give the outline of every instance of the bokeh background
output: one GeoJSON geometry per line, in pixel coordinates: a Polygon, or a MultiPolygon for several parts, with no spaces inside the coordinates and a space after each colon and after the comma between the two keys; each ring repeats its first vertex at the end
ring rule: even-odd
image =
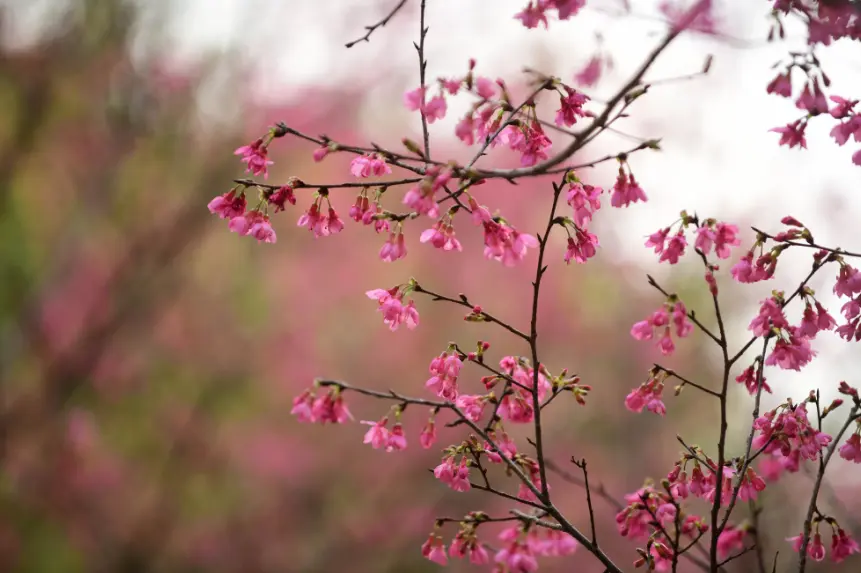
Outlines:
{"type": "MultiPolygon", "coordinates": [[[[420,451],[417,437],[428,413],[412,408],[405,414],[409,451],[389,455],[360,444],[364,426],[322,427],[298,424],[289,414],[292,398],[320,375],[422,395],[429,361],[452,340],[467,348],[480,339],[492,342],[491,357],[524,352],[508,334],[461,321],[462,309],[417,299],[423,322],[417,331],[388,332],[364,291],[393,286],[413,276],[435,291],[466,294],[489,310],[525,327],[534,255],[512,270],[480,257],[480,236],[467,224],[459,228],[464,254],[440,253],[408,234],[409,257],[390,265],[377,259],[382,237],[351,224],[342,235],[317,240],[294,224],[308,198],[274,219],[279,241],[273,246],[238,238],[206,210],[207,201],[228,189],[242,168],[231,152],[277,121],[340,141],[392,145],[419,133],[417,118],[401,108],[401,92],[417,85],[414,6],[409,6],[366,44],[343,48],[389,9],[391,2],[92,0],[0,1],[0,540],[0,572],[70,572],[417,573],[437,569],[418,552],[435,518],[480,509],[502,515],[510,508],[478,492],[456,495],[429,475],[439,451],[420,451]]],[[[786,44],[766,44],[768,2],[718,4],[719,35],[684,37],[661,58],[649,79],[670,79],[699,71],[707,54],[715,55],[710,75],[657,85],[622,128],[629,134],[662,139],[663,153],[632,157],[631,164],[651,199],[649,204],[598,215],[601,255],[586,267],[562,265],[563,244],[554,243],[540,315],[543,361],[555,372],[566,366],[595,388],[586,408],[560,399],[546,421],[551,454],[562,467],[571,456],[588,458],[591,479],[619,499],[649,476],[661,478],[678,456],[677,433],[708,448],[714,441],[715,407],[689,391],[668,400],[667,418],[627,413],[621,402],[659,356],[654,346],[633,342],[627,330],[662,301],[644,280],[647,271],[708,318],[709,300],[697,265],[659,268],[641,237],[674,220],[681,208],[774,230],[781,216],[792,213],[816,230],[819,242],[858,248],[859,175],[847,149],[832,145],[824,125],[808,130],[809,151],[779,149],[768,129],[796,118],[793,103],[765,96],[772,64],[804,43],[803,30],[791,30],[786,44]]],[[[568,80],[598,51],[614,60],[592,92],[599,99],[613,93],[665,27],[653,2],[593,1],[581,15],[546,32],[527,31],[510,18],[525,0],[429,1],[429,77],[464,74],[468,56],[477,57],[481,74],[505,78],[514,91],[524,92],[523,64],[568,80]]],[[[771,373],[769,406],[818,386],[827,400],[841,378],[857,385],[858,349],[826,335],[816,342],[822,358],[799,374],[771,373]]],[[[791,553],[783,539],[800,531],[809,476],[802,471],[767,490],[761,528],[768,556],[780,550],[779,571],[790,571],[791,553]]],[[[548,180],[518,185],[488,184],[477,195],[523,230],[537,230],[548,205],[548,180]]],[[[350,158],[335,156],[315,165],[308,145],[288,138],[274,143],[271,180],[341,181],[350,158]]],[[[833,511],[857,537],[859,473],[838,460],[829,472],[821,506],[833,511]]],[[[820,55],[838,94],[861,94],[859,47],[839,43],[820,55]]],[[[707,384],[716,377],[716,352],[698,337],[685,342],[667,365],[707,384]]],[[[732,334],[739,344],[755,304],[777,284],[745,288],[723,281],[732,334]]],[[[603,546],[621,564],[636,559],[632,544],[616,536],[611,506],[596,501],[603,546]]],[[[553,494],[578,525],[588,525],[583,491],[556,475],[553,494]]],[[[435,154],[463,158],[467,151],[450,135],[459,111],[454,103],[447,120],[433,126],[435,154]]],[[[741,389],[733,389],[734,447],[741,448],[751,401],[741,389]]],[[[589,556],[542,563],[547,571],[601,571],[589,556]]],[[[389,405],[347,396],[356,419],[378,419],[389,405]]],[[[790,290],[809,261],[799,255],[780,270],[778,285],[790,290]]],[[[631,144],[610,133],[582,156],[585,161],[631,144]]],[[[594,184],[612,185],[612,167],[583,174],[594,184]]],[[[333,192],[335,205],[345,215],[353,193],[333,192]]],[[[828,302],[833,276],[812,283],[828,302]]],[[[440,445],[459,438],[456,430],[444,430],[440,445]]],[[[462,379],[478,387],[479,372],[470,370],[462,379]]],[[[752,562],[741,559],[734,570],[751,571],[752,562]]],[[[858,571],[857,558],[839,571],[858,571]]]]}

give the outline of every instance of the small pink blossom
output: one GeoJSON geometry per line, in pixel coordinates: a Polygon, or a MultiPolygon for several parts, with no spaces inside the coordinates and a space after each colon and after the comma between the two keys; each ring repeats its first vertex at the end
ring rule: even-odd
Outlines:
{"type": "Polygon", "coordinates": [[[591,87],[597,83],[602,73],[603,61],[598,55],[592,57],[589,61],[575,76],[574,81],[579,85],[587,87],[591,87]]]}
{"type": "Polygon", "coordinates": [[[783,127],[773,128],[769,131],[781,134],[779,145],[786,145],[790,148],[798,146],[806,149],[805,131],[807,123],[801,120],[796,121],[783,127]]]}
{"type": "Polygon", "coordinates": [[[589,259],[596,255],[599,244],[597,236],[578,227],[575,230],[575,237],[568,237],[568,243],[566,252],[564,259],[568,265],[573,258],[578,263],[585,263],[589,259]]]}
{"type": "Polygon", "coordinates": [[[416,328],[419,324],[419,315],[411,299],[407,305],[402,304],[403,294],[397,286],[389,290],[377,289],[366,292],[366,295],[370,298],[378,301],[379,308],[377,309],[384,315],[384,323],[393,331],[397,330],[400,325],[404,324],[410,329],[416,328]]]}
{"type": "Polygon", "coordinates": [[[390,167],[383,158],[376,154],[370,154],[366,155],[361,155],[354,158],[351,163],[350,168],[351,173],[356,177],[365,178],[373,176],[380,176],[385,174],[389,174],[392,172],[390,167]]]}
{"type": "Polygon", "coordinates": [[[838,530],[832,534],[831,553],[832,560],[837,563],[841,562],[845,559],[853,554],[861,552],[861,548],[857,542],[848,534],[842,528],[838,528],[838,530]]]}
{"type": "Polygon", "coordinates": [[[424,557],[429,560],[440,565],[447,565],[448,561],[444,544],[441,537],[434,535],[430,535],[427,541],[422,545],[421,552],[424,557]]]}
{"type": "Polygon", "coordinates": [[[768,85],[766,89],[767,93],[789,98],[792,94],[792,86],[790,72],[788,69],[785,73],[777,75],[768,85]]]}
{"type": "Polygon", "coordinates": [[[268,178],[268,166],[274,163],[268,159],[268,150],[262,139],[258,139],[249,145],[240,147],[235,150],[234,155],[241,155],[240,160],[246,164],[246,172],[258,176],[262,174],[264,178],[268,178]]]}
{"type": "Polygon", "coordinates": [[[244,215],[247,203],[244,193],[240,193],[237,197],[235,189],[223,195],[215,197],[208,205],[209,213],[216,214],[223,219],[231,219],[244,215]]]}
{"type": "Polygon", "coordinates": [[[437,439],[437,433],[434,421],[431,418],[423,429],[420,435],[420,444],[425,449],[431,448],[437,439]]]}
{"type": "Polygon", "coordinates": [[[626,207],[633,203],[641,201],[646,203],[647,197],[634,178],[633,174],[628,175],[620,165],[618,176],[613,188],[611,198],[611,205],[617,208],[626,207]]]}
{"type": "Polygon", "coordinates": [[[363,421],[360,423],[370,425],[371,427],[365,434],[363,443],[369,444],[375,449],[379,449],[386,448],[389,442],[390,433],[386,426],[388,422],[388,418],[385,417],[377,422],[363,421]]]}
{"type": "Polygon", "coordinates": [[[391,233],[389,237],[382,247],[379,252],[379,258],[384,261],[388,262],[392,262],[406,257],[407,253],[404,236],[402,232],[399,230],[395,233],[391,233]]]}
{"type": "Polygon", "coordinates": [[[584,117],[588,114],[582,107],[589,101],[589,97],[584,94],[566,86],[563,87],[568,95],[560,96],[560,109],[556,112],[555,121],[556,125],[564,125],[569,127],[575,125],[579,117],[584,117]]]}
{"type": "Polygon", "coordinates": [[[861,464],[861,436],[856,433],[849,437],[849,438],[838,450],[840,457],[846,460],[857,464],[861,464]]]}
{"type": "Polygon", "coordinates": [[[683,229],[680,229],[674,236],[670,238],[665,249],[659,258],[659,262],[667,261],[671,264],[677,264],[680,257],[684,254],[687,243],[683,229]]]}
{"type": "Polygon", "coordinates": [[[567,195],[567,203],[571,206],[574,211],[574,218],[575,224],[579,227],[586,228],[591,221],[594,214],[601,206],[600,196],[603,192],[603,188],[584,184],[578,181],[571,182],[567,195]]]}
{"type": "Polygon", "coordinates": [[[727,524],[725,528],[719,535],[717,543],[717,548],[719,555],[726,556],[734,552],[744,549],[744,539],[747,532],[731,524],[727,524]]]}

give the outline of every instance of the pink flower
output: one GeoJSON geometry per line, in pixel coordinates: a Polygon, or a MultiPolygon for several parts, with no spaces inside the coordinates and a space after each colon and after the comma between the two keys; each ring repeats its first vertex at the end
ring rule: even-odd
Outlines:
{"type": "Polygon", "coordinates": [[[255,210],[246,212],[243,216],[234,217],[229,221],[228,226],[229,230],[243,236],[250,234],[252,227],[262,219],[263,215],[258,211],[255,210]]]}
{"type": "Polygon", "coordinates": [[[676,335],[681,338],[688,336],[693,331],[694,327],[693,323],[689,319],[685,305],[680,301],[675,303],[672,312],[672,321],[676,328],[676,335]]]}
{"type": "Polygon", "coordinates": [[[617,179],[612,190],[611,205],[617,208],[626,207],[633,203],[640,201],[647,202],[647,196],[637,183],[633,175],[627,175],[621,165],[617,179]]]}
{"type": "Polygon", "coordinates": [[[589,97],[567,86],[564,86],[568,96],[560,96],[560,108],[556,114],[555,121],[556,125],[564,125],[569,127],[575,124],[579,117],[585,117],[588,113],[581,108],[589,101],[589,97]]]}
{"type": "Polygon", "coordinates": [[[838,563],[842,561],[853,554],[861,552],[861,548],[859,548],[859,544],[846,533],[842,528],[838,528],[837,532],[832,534],[831,555],[832,560],[838,563]]]}
{"type": "Polygon", "coordinates": [[[269,217],[263,216],[255,220],[248,230],[248,234],[258,240],[258,242],[271,243],[276,243],[277,239],[275,232],[269,222],[269,217]]]}
{"type": "Polygon", "coordinates": [[[315,162],[321,162],[331,151],[328,145],[324,145],[314,150],[312,157],[315,162]]]}
{"type": "Polygon", "coordinates": [[[429,124],[433,124],[436,120],[444,118],[447,110],[447,106],[446,101],[442,95],[436,95],[424,106],[424,113],[429,124]]]}
{"type": "Polygon", "coordinates": [[[567,195],[567,202],[574,210],[574,221],[577,226],[585,228],[591,221],[594,213],[601,208],[600,196],[603,191],[602,187],[596,187],[589,185],[585,185],[578,181],[571,182],[567,195]]]}
{"type": "Polygon", "coordinates": [[[828,112],[828,103],[818,83],[819,82],[809,82],[805,87],[796,102],[796,108],[805,110],[814,115],[828,112]],[[811,90],[811,83],[813,87],[811,90]]]}
{"type": "Polygon", "coordinates": [[[460,394],[456,400],[456,406],[461,409],[465,417],[471,421],[478,422],[482,417],[484,408],[487,403],[486,397],[477,395],[468,395],[460,394]]]}
{"type": "Polygon", "coordinates": [[[828,98],[836,104],[829,112],[830,115],[836,119],[841,119],[847,117],[852,111],[854,107],[860,100],[848,100],[836,95],[832,95],[828,98]]]}
{"type": "Polygon", "coordinates": [[[316,421],[312,408],[314,401],[314,395],[310,390],[306,390],[301,394],[293,399],[293,405],[291,410],[291,414],[296,416],[299,422],[312,422],[316,421]]]}
{"type": "Polygon", "coordinates": [[[545,8],[540,7],[542,3],[540,0],[537,6],[532,0],[530,0],[529,4],[520,12],[515,15],[514,18],[520,20],[526,28],[534,28],[541,24],[543,24],[546,29],[548,25],[547,19],[544,13],[545,8]]]}
{"type": "Polygon", "coordinates": [[[857,464],[861,464],[861,436],[856,433],[851,436],[838,450],[840,457],[846,460],[857,464]]]}
{"type": "Polygon", "coordinates": [[[379,252],[380,259],[387,262],[393,262],[406,256],[407,252],[403,233],[398,229],[397,233],[391,233],[389,237],[379,252]]]}
{"type": "Polygon", "coordinates": [[[455,128],[455,135],[467,145],[472,146],[475,142],[475,134],[476,124],[471,111],[459,121],[455,128]]]}
{"type": "Polygon", "coordinates": [[[447,565],[448,561],[444,544],[441,537],[434,535],[430,535],[427,541],[423,545],[421,549],[422,555],[427,559],[440,565],[447,565]]]}
{"type": "Polygon", "coordinates": [[[440,220],[435,223],[432,228],[424,230],[420,236],[420,242],[425,243],[429,242],[435,247],[447,251],[455,250],[462,251],[462,245],[456,237],[454,229],[451,224],[445,224],[440,220]]]}
{"type": "Polygon", "coordinates": [[[557,10],[559,19],[564,21],[578,13],[586,4],[586,0],[552,0],[557,10]]]}
{"type": "Polygon", "coordinates": [[[413,90],[405,92],[404,97],[404,105],[411,111],[417,111],[423,108],[424,102],[424,98],[426,89],[424,87],[420,87],[413,90]]]}
{"type": "Polygon", "coordinates": [[[485,77],[477,77],[474,82],[474,88],[478,96],[486,100],[492,99],[495,97],[497,88],[495,82],[485,77]]]}
{"type": "Polygon", "coordinates": [[[812,541],[808,544],[807,551],[809,557],[816,561],[822,561],[825,556],[825,548],[822,542],[821,536],[818,532],[814,534],[812,541]]]}
{"type": "Polygon", "coordinates": [[[282,186],[267,197],[267,202],[272,205],[275,213],[277,213],[285,210],[285,204],[289,202],[290,204],[295,205],[296,203],[296,199],[293,190],[290,186],[282,186]]]}
{"type": "Polygon", "coordinates": [[[208,203],[208,210],[213,214],[217,214],[221,219],[231,219],[244,215],[247,203],[244,193],[240,193],[237,198],[235,189],[223,195],[218,196],[208,203]]]}
{"type": "Polygon", "coordinates": [[[403,428],[401,423],[395,423],[389,433],[386,445],[386,452],[398,451],[406,449],[407,443],[403,428]]]}
{"type": "Polygon", "coordinates": [[[783,127],[773,128],[768,131],[776,132],[782,134],[778,145],[786,145],[790,148],[797,146],[799,146],[806,149],[806,142],[804,133],[807,123],[801,120],[798,120],[783,127]]]}
{"type": "Polygon", "coordinates": [[[661,397],[664,387],[663,383],[654,378],[644,383],[638,388],[630,392],[625,400],[625,405],[628,410],[635,413],[639,413],[646,409],[649,411],[662,416],[666,413],[666,409],[661,397]]]}
{"type": "Polygon", "coordinates": [[[654,251],[657,255],[664,250],[667,237],[670,231],[670,226],[663,229],[660,229],[649,236],[645,244],[646,247],[654,247],[654,251]]]}
{"type": "Polygon", "coordinates": [[[579,71],[575,76],[574,80],[578,85],[590,87],[596,84],[600,77],[602,70],[602,59],[596,55],[591,58],[584,68],[579,71]]]}
{"type": "Polygon", "coordinates": [[[857,269],[848,264],[841,264],[841,265],[833,292],[839,297],[847,296],[852,297],[857,294],[861,294],[861,272],[857,269]]]}
{"type": "MultiPolygon", "coordinates": [[[[757,373],[754,368],[754,366],[748,366],[735,380],[739,383],[744,384],[749,394],[754,395],[757,393],[757,373]]],[[[763,391],[770,393],[772,392],[766,381],[765,377],[762,377],[761,382],[763,391]]]]}
{"type": "Polygon", "coordinates": [[[784,97],[791,97],[792,93],[792,86],[790,72],[788,69],[785,73],[777,75],[768,85],[766,89],[767,93],[778,95],[784,97]]]}
{"type": "Polygon", "coordinates": [[[432,418],[423,429],[420,435],[420,444],[425,449],[431,448],[437,439],[436,427],[432,418]]]}
{"type": "Polygon", "coordinates": [[[578,227],[575,230],[575,237],[569,237],[567,250],[563,260],[569,265],[572,258],[578,263],[584,263],[590,258],[594,257],[597,252],[597,247],[599,244],[597,236],[578,227]]]}
{"type": "Polygon", "coordinates": [[[742,501],[747,501],[756,499],[758,493],[762,491],[766,488],[766,484],[762,478],[756,474],[752,468],[748,468],[739,486],[739,499],[742,501]]]}
{"type": "Polygon", "coordinates": [[[455,465],[454,456],[451,456],[444,461],[434,469],[434,476],[452,489],[459,492],[464,492],[470,490],[468,462],[464,456],[459,465],[455,465]]]}
{"type": "Polygon", "coordinates": [[[409,329],[413,329],[417,327],[419,323],[419,315],[411,299],[407,305],[402,305],[403,294],[397,286],[389,290],[377,289],[366,292],[366,295],[370,298],[378,301],[379,306],[378,310],[384,314],[384,324],[388,325],[391,331],[395,331],[401,324],[405,324],[409,329]]]}
{"type": "Polygon", "coordinates": [[[791,326],[784,329],[785,337],[778,339],[772,352],[765,360],[765,364],[771,366],[776,365],[783,369],[789,369],[799,371],[804,366],[810,362],[817,353],[811,349],[809,339],[796,334],[796,328],[791,326]]]}
{"type": "Polygon", "coordinates": [[[455,353],[443,352],[432,360],[429,367],[429,372],[433,375],[425,383],[426,387],[441,397],[449,401],[455,401],[458,396],[457,380],[462,364],[460,357],[455,353]]]}
{"type": "Polygon", "coordinates": [[[311,408],[312,421],[316,421],[323,424],[328,423],[343,423],[353,418],[346,405],[341,394],[336,390],[332,390],[325,395],[315,398],[311,408]]]}
{"type": "Polygon", "coordinates": [[[240,155],[242,162],[246,164],[246,172],[251,173],[256,176],[262,174],[264,178],[268,178],[268,168],[273,162],[268,159],[267,154],[268,150],[262,139],[258,139],[249,145],[240,147],[235,150],[234,155],[240,155]]]}
{"type": "Polygon", "coordinates": [[[360,155],[353,159],[350,166],[351,173],[357,177],[365,178],[373,176],[379,176],[391,173],[391,167],[378,155],[376,154],[360,155]]]}
{"type": "Polygon", "coordinates": [[[717,543],[717,548],[719,555],[726,556],[735,551],[744,549],[744,538],[747,533],[743,530],[738,528],[731,524],[727,524],[726,528],[720,533],[717,543]]]}
{"type": "Polygon", "coordinates": [[[514,228],[491,219],[483,223],[484,229],[484,241],[485,245],[484,254],[485,258],[500,261],[506,266],[513,266],[525,258],[527,248],[538,248],[538,241],[532,236],[518,231],[514,228]]]}
{"type": "Polygon", "coordinates": [[[390,433],[386,426],[389,418],[385,417],[377,422],[363,421],[360,423],[370,425],[371,427],[365,434],[363,443],[370,444],[375,449],[379,449],[384,448],[388,445],[390,433]]]}
{"type": "Polygon", "coordinates": [[[771,328],[778,328],[780,329],[788,327],[788,322],[783,312],[780,302],[775,297],[771,297],[762,301],[758,315],[750,323],[748,329],[752,331],[755,336],[760,337],[764,336],[769,332],[771,328]]]}
{"type": "Polygon", "coordinates": [[[359,194],[348,212],[350,218],[357,222],[363,221],[365,214],[371,210],[370,202],[367,196],[363,194],[359,194]]]}
{"type": "Polygon", "coordinates": [[[538,570],[538,563],[533,553],[527,544],[515,541],[496,553],[495,561],[506,568],[505,570],[511,573],[533,573],[538,570]]]}
{"type": "Polygon", "coordinates": [[[683,229],[680,229],[677,234],[670,239],[666,247],[660,257],[658,262],[668,261],[671,265],[678,263],[679,257],[684,254],[687,243],[683,229]]]}

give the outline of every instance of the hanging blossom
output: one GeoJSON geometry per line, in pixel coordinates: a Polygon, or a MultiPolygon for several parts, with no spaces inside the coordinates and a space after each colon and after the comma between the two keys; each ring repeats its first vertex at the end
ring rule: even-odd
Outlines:
{"type": "Polygon", "coordinates": [[[519,20],[527,28],[536,28],[540,23],[547,29],[548,23],[546,14],[549,10],[556,9],[559,20],[566,20],[577,14],[586,5],[586,0],[530,0],[526,7],[520,12],[513,17],[519,20]]]}
{"type": "Polygon", "coordinates": [[[381,154],[373,154],[361,155],[356,157],[351,161],[350,168],[351,173],[356,177],[363,178],[367,178],[373,176],[380,176],[392,173],[391,168],[381,154]]]}
{"type": "Polygon", "coordinates": [[[604,192],[602,188],[582,183],[572,172],[570,175],[569,188],[567,194],[567,203],[570,205],[574,212],[573,220],[577,227],[584,228],[588,227],[594,215],[601,207],[600,195],[604,192]]]}
{"type": "Polygon", "coordinates": [[[242,236],[250,236],[257,239],[259,243],[275,243],[277,239],[276,233],[272,227],[268,216],[258,209],[246,211],[247,202],[244,192],[238,192],[235,188],[230,191],[211,200],[208,205],[210,213],[218,215],[221,219],[228,219],[228,229],[242,236]]]}
{"type": "Polygon", "coordinates": [[[377,301],[379,306],[378,310],[384,315],[384,322],[392,331],[396,331],[400,325],[404,324],[410,329],[416,328],[419,324],[419,314],[414,305],[414,301],[410,300],[405,306],[403,303],[403,298],[412,288],[409,284],[404,287],[397,286],[388,290],[378,289],[367,291],[366,295],[370,298],[377,301]]]}
{"type": "MultiPolygon", "coordinates": [[[[839,524],[835,518],[818,515],[813,519],[812,530],[812,535],[808,538],[807,551],[808,556],[815,561],[823,561],[826,556],[826,550],[820,531],[820,523],[825,520],[832,529],[832,535],[830,547],[831,553],[831,561],[839,563],[854,554],[861,553],[861,547],[839,524]]],[[[787,539],[792,545],[793,551],[799,552],[805,539],[803,532],[798,535],[787,539]]]]}
{"type": "Polygon", "coordinates": [[[548,379],[546,369],[540,364],[536,375],[535,369],[525,359],[512,356],[505,356],[500,361],[500,371],[519,384],[517,385],[511,384],[510,391],[501,398],[497,414],[502,418],[515,423],[528,423],[534,419],[534,407],[532,391],[537,374],[538,387],[538,398],[541,402],[552,387],[548,379]]]}
{"type": "MultiPolygon", "coordinates": [[[[758,374],[755,363],[754,365],[749,366],[739,375],[735,379],[737,383],[744,384],[750,395],[756,395],[758,389],[757,378],[758,374]]],[[[762,390],[769,393],[773,392],[766,382],[766,378],[763,376],[759,381],[762,387],[762,390]]]]}
{"type": "Polygon", "coordinates": [[[514,124],[506,126],[491,143],[492,148],[498,145],[505,145],[521,154],[521,166],[530,167],[541,161],[548,159],[552,142],[544,132],[540,123],[536,119],[528,122],[518,121],[514,124]]]}
{"type": "Polygon", "coordinates": [[[326,393],[318,396],[311,390],[306,390],[294,399],[291,414],[297,417],[298,421],[312,423],[336,423],[341,424],[353,419],[353,417],[344,401],[339,388],[334,386],[326,393]]]}
{"type": "Polygon", "coordinates": [[[853,340],[857,341],[861,340],[861,272],[838,257],[840,268],[833,291],[839,298],[846,298],[850,299],[841,307],[841,312],[847,322],[837,327],[836,331],[840,337],[848,341],[853,340]]]}
{"type": "Polygon", "coordinates": [[[611,205],[616,208],[627,207],[632,203],[647,201],[647,196],[635,179],[628,165],[628,171],[625,171],[626,161],[620,159],[620,164],[617,179],[612,189],[611,201],[611,205]]]}
{"type": "Polygon", "coordinates": [[[445,185],[451,180],[453,175],[450,169],[443,170],[440,166],[432,166],[427,169],[425,177],[415,186],[409,189],[403,198],[403,203],[419,214],[434,218],[439,217],[439,207],[434,197],[439,190],[444,189],[445,185]]]}
{"type": "Polygon", "coordinates": [[[268,166],[274,163],[268,157],[268,144],[273,138],[272,132],[265,138],[260,138],[248,145],[242,146],[235,150],[234,155],[239,155],[242,162],[246,164],[246,173],[250,173],[256,176],[263,175],[265,179],[268,178],[268,166]]]}
{"type": "Polygon", "coordinates": [[[693,325],[688,317],[685,305],[673,294],[663,306],[646,319],[635,323],[630,331],[633,338],[640,340],[651,340],[659,333],[658,345],[663,355],[670,355],[675,349],[672,334],[673,328],[677,337],[682,338],[687,337],[693,330],[693,325]]]}
{"type": "Polygon", "coordinates": [[[650,377],[649,380],[630,392],[625,399],[625,406],[628,410],[636,413],[640,413],[645,409],[656,414],[663,416],[666,412],[666,408],[662,398],[662,394],[664,387],[664,381],[666,376],[663,372],[659,374],[654,372],[650,377]]]}
{"type": "Polygon", "coordinates": [[[583,109],[583,107],[590,99],[587,95],[567,86],[562,86],[565,91],[565,94],[560,93],[560,108],[556,113],[555,120],[556,125],[570,127],[577,123],[578,118],[591,116],[590,112],[583,109]]]}
{"type": "Polygon", "coordinates": [[[432,376],[426,381],[425,386],[438,396],[452,402],[456,400],[458,396],[458,388],[457,383],[459,374],[463,364],[461,359],[453,348],[450,348],[433,359],[430,364],[429,371],[432,376]]]}
{"type": "Polygon", "coordinates": [[[469,461],[466,456],[462,456],[459,463],[455,460],[455,455],[451,455],[446,458],[434,470],[435,477],[455,491],[462,492],[468,491],[471,487],[469,480],[469,461]]]}
{"type": "Polygon", "coordinates": [[[427,100],[427,87],[421,86],[404,94],[404,105],[411,111],[419,111],[426,119],[429,124],[433,124],[436,120],[444,118],[447,111],[447,104],[443,92],[427,100]]]}
{"type": "Polygon", "coordinates": [[[297,222],[297,226],[306,228],[314,234],[315,238],[329,236],[341,232],[344,228],[344,224],[335,210],[329,201],[328,195],[328,191],[322,189],[316,193],[314,201],[305,213],[301,215],[297,222]],[[328,205],[327,211],[323,212],[323,203],[324,199],[328,205]]]}
{"type": "Polygon", "coordinates": [[[801,459],[815,461],[821,452],[832,440],[831,436],[816,429],[810,424],[807,413],[806,403],[794,405],[789,401],[767,412],[755,420],[754,428],[757,433],[752,444],[754,449],[764,448],[765,453],[779,452],[783,457],[789,457],[797,452],[801,459]]]}
{"type": "Polygon", "coordinates": [[[371,427],[366,433],[364,437],[363,443],[369,444],[375,449],[383,449],[387,452],[397,451],[406,449],[407,443],[403,428],[400,422],[396,422],[390,431],[387,427],[388,421],[388,417],[384,417],[377,422],[367,421],[361,421],[362,424],[370,425],[371,427]]]}
{"type": "Polygon", "coordinates": [[[486,207],[480,206],[471,196],[468,203],[472,212],[472,219],[474,223],[482,225],[484,232],[484,258],[500,261],[506,266],[514,266],[524,258],[528,248],[536,248],[539,244],[536,238],[526,233],[521,233],[501,217],[492,217],[486,207]]]}
{"type": "Polygon", "coordinates": [[[436,248],[445,251],[462,251],[462,246],[460,242],[456,237],[452,222],[453,218],[449,214],[447,223],[442,219],[438,220],[432,227],[422,232],[420,239],[420,243],[429,243],[436,248]]]}
{"type": "Polygon", "coordinates": [[[404,236],[401,223],[398,223],[395,232],[390,233],[388,238],[379,251],[379,258],[383,261],[388,262],[392,262],[406,257],[407,253],[404,236]]]}

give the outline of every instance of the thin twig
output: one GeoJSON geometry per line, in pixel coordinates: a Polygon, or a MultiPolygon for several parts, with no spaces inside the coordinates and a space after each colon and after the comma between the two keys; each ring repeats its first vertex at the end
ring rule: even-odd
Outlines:
{"type": "Polygon", "coordinates": [[[346,48],[351,48],[356,44],[362,42],[368,42],[371,36],[378,28],[383,27],[403,8],[407,0],[400,0],[398,3],[383,19],[372,25],[364,27],[367,31],[364,36],[355,40],[345,44],[346,48]]]}

